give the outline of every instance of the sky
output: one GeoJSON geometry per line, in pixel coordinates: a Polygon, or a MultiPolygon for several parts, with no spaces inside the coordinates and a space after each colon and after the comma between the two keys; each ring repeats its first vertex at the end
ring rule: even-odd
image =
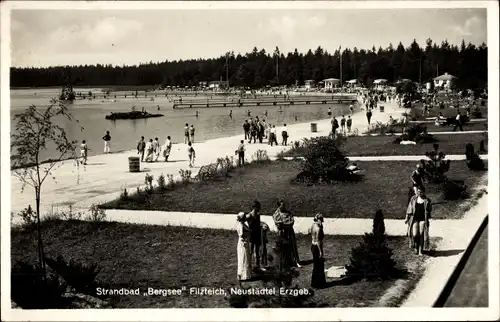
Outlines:
{"type": "Polygon", "coordinates": [[[229,51],[243,54],[251,51],[254,46],[272,52],[277,45],[282,53],[297,49],[301,52],[321,47],[333,53],[339,46],[369,50],[372,46],[386,48],[391,42],[395,48],[400,41],[407,47],[414,39],[423,47],[428,37],[439,43],[444,40],[457,45],[463,40],[478,45],[487,43],[486,22],[486,9],[365,9],[291,10],[287,9],[273,10],[202,10],[16,10],[11,11],[11,64],[17,67],[98,64],[128,65],[169,60],[218,57],[229,51]]]}

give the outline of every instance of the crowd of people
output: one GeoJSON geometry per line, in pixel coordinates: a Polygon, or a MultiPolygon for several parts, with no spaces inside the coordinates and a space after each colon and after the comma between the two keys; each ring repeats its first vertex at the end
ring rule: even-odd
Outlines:
{"type": "MultiPolygon", "coordinates": [[[[264,139],[268,139],[268,144],[272,146],[274,145],[278,145],[277,133],[276,125],[266,123],[265,119],[261,121],[257,115],[255,118],[251,117],[248,121],[248,119],[242,124],[244,135],[244,140],[248,140],[248,143],[256,143],[256,142],[263,143],[264,139]]],[[[281,145],[287,146],[288,142],[289,132],[288,134],[287,124],[283,124],[281,131],[281,145]]]]}
{"type": "MultiPolygon", "coordinates": [[[[268,233],[270,229],[268,224],[261,221],[261,202],[255,201],[251,209],[248,213],[242,212],[238,213],[236,229],[238,235],[237,250],[238,265],[237,268],[237,278],[239,282],[251,280],[254,275],[254,272],[265,271],[268,264],[268,233]],[[251,265],[254,259],[255,266],[251,265]]],[[[295,222],[293,214],[286,208],[284,200],[280,199],[277,204],[277,208],[272,215],[273,221],[277,229],[280,238],[278,259],[280,267],[296,267],[301,268],[295,233],[293,227],[295,222]]],[[[313,258],[313,271],[311,281],[311,286],[315,288],[320,288],[326,285],[326,279],[324,267],[323,244],[324,235],[323,226],[324,217],[320,214],[316,214],[313,220],[313,224],[309,230],[312,238],[311,245],[311,251],[313,258]]]]}

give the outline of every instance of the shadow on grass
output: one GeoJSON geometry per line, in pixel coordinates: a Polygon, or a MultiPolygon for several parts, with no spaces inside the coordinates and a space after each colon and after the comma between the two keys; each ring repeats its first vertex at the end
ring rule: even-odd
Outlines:
{"type": "Polygon", "coordinates": [[[454,250],[433,250],[429,252],[429,256],[432,257],[446,257],[458,255],[464,252],[464,250],[456,249],[454,250]]]}
{"type": "Polygon", "coordinates": [[[87,163],[86,166],[93,165],[106,165],[106,163],[98,162],[94,163],[87,163]]]}

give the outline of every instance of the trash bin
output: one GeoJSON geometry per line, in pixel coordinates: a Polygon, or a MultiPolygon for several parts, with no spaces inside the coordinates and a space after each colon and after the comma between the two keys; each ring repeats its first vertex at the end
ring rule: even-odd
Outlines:
{"type": "Polygon", "coordinates": [[[384,112],[384,106],[380,106],[379,108],[380,112],[384,112]]]}
{"type": "Polygon", "coordinates": [[[317,123],[312,123],[310,124],[311,128],[311,132],[317,132],[317,123]]]}
{"type": "Polygon", "coordinates": [[[128,158],[129,162],[129,172],[140,172],[140,158],[138,157],[130,157],[128,158]]]}

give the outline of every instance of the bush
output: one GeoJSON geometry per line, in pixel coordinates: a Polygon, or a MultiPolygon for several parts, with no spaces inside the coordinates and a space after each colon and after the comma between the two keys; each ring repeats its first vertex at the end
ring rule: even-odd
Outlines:
{"type": "Polygon", "coordinates": [[[58,309],[67,307],[67,300],[63,297],[66,287],[55,274],[47,274],[46,270],[37,265],[33,265],[23,262],[18,262],[12,267],[11,274],[11,300],[24,309],[58,309]]]}
{"type": "Polygon", "coordinates": [[[446,179],[445,173],[449,171],[451,162],[449,159],[445,161],[446,155],[441,151],[439,151],[439,145],[434,143],[433,147],[433,151],[427,152],[425,154],[430,160],[421,160],[422,166],[425,174],[431,182],[438,183],[444,182],[446,179]]]}
{"type": "Polygon", "coordinates": [[[159,189],[163,191],[167,189],[167,182],[163,173],[158,177],[157,181],[159,189]]]}
{"type": "Polygon", "coordinates": [[[128,192],[126,188],[123,188],[120,194],[120,195],[119,199],[123,201],[127,201],[129,198],[128,192]]]}
{"type": "Polygon", "coordinates": [[[278,161],[282,161],[285,160],[285,156],[284,151],[281,151],[277,153],[276,158],[278,161]]]}
{"type": "Polygon", "coordinates": [[[36,213],[34,211],[31,206],[32,205],[28,205],[28,207],[19,212],[18,215],[21,218],[23,226],[27,228],[36,225],[37,219],[36,213]]]}
{"type": "Polygon", "coordinates": [[[152,191],[153,189],[153,179],[154,179],[152,175],[148,174],[147,175],[146,173],[145,178],[146,189],[152,191]]]}
{"type": "Polygon", "coordinates": [[[89,209],[89,213],[86,219],[89,221],[93,222],[98,223],[102,222],[106,220],[106,215],[105,210],[100,208],[98,205],[94,204],[92,204],[89,209]]]}
{"type": "Polygon", "coordinates": [[[464,182],[465,181],[457,180],[446,180],[442,185],[443,192],[443,196],[445,200],[454,200],[463,199],[467,198],[468,194],[467,191],[467,187],[464,182]]]}
{"type": "Polygon", "coordinates": [[[83,216],[84,215],[80,212],[73,212],[72,207],[70,204],[69,209],[67,212],[64,211],[59,214],[59,217],[64,220],[80,220],[83,216]]]}
{"type": "Polygon", "coordinates": [[[350,264],[346,266],[346,275],[355,279],[388,279],[397,277],[400,272],[396,267],[396,263],[392,258],[393,252],[388,246],[385,240],[385,227],[383,214],[381,210],[377,210],[373,220],[373,228],[371,233],[366,233],[363,238],[363,242],[358,246],[353,248],[351,251],[350,264]]]}
{"type": "Polygon", "coordinates": [[[252,161],[255,162],[266,162],[270,161],[270,159],[268,155],[266,150],[264,150],[258,149],[252,156],[252,161]]]}
{"type": "Polygon", "coordinates": [[[62,256],[58,256],[56,260],[47,257],[45,258],[46,264],[64,279],[67,284],[77,292],[88,294],[95,295],[97,283],[96,278],[99,272],[97,264],[84,264],[71,260],[67,263],[62,256]]]}
{"type": "Polygon", "coordinates": [[[181,169],[179,172],[181,178],[181,182],[184,183],[189,183],[191,180],[192,171],[190,170],[185,170],[181,169]]]}
{"type": "Polygon", "coordinates": [[[318,137],[305,140],[305,159],[302,165],[302,170],[296,178],[297,182],[310,183],[314,183],[325,182],[329,183],[333,181],[354,181],[359,180],[359,176],[351,174],[346,168],[348,164],[348,159],[339,148],[345,139],[342,135],[335,138],[327,137],[318,137]]]}
{"type": "Polygon", "coordinates": [[[413,124],[415,125],[410,125],[407,129],[406,133],[402,135],[401,140],[408,141],[413,141],[420,144],[433,143],[439,141],[434,136],[428,133],[427,132],[427,128],[425,125],[421,124],[413,124]]]}

